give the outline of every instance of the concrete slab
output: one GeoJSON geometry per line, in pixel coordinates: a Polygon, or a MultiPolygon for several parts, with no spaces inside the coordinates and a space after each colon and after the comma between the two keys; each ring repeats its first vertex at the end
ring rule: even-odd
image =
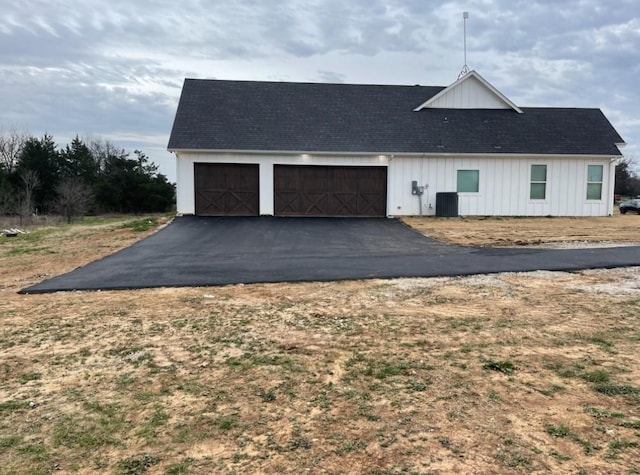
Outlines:
{"type": "Polygon", "coordinates": [[[71,272],[24,289],[20,293],[40,293],[77,290],[103,290],[216,285],[269,282],[330,281],[354,279],[453,276],[505,272],[519,272],[539,270],[571,271],[584,269],[640,266],[640,247],[627,247],[569,250],[473,248],[447,245],[425,237],[394,219],[237,217],[178,217],[168,226],[146,239],[124,250],[71,272]]]}

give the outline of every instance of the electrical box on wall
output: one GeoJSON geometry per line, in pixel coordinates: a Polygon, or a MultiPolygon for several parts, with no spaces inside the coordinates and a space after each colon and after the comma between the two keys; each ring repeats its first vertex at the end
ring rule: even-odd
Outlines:
{"type": "Polygon", "coordinates": [[[412,195],[415,195],[420,196],[424,194],[424,186],[418,186],[418,182],[415,180],[413,181],[412,182],[412,195]]]}

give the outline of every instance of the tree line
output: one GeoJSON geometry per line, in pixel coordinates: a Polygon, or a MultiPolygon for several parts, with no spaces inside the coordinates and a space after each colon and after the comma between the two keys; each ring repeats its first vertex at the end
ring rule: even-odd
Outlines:
{"type": "Polygon", "coordinates": [[[37,214],[58,214],[66,217],[69,223],[73,217],[88,214],[162,212],[170,210],[175,203],[175,188],[141,150],[135,150],[132,156],[127,152],[100,138],[81,139],[77,136],[63,148],[58,148],[52,136],[47,134],[40,138],[12,129],[0,132],[0,214],[26,216],[37,214]]]}
{"type": "Polygon", "coordinates": [[[640,178],[634,168],[636,164],[636,159],[625,157],[616,164],[615,173],[615,194],[624,197],[635,197],[640,195],[640,178]]]}

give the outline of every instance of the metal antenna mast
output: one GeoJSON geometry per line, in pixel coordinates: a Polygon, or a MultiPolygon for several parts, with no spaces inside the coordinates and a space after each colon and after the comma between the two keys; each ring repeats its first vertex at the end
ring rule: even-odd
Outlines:
{"type": "Polygon", "coordinates": [[[467,35],[466,29],[467,19],[469,18],[469,14],[466,10],[463,14],[464,34],[464,65],[459,75],[458,74],[458,79],[469,73],[469,69],[467,65],[467,43],[466,39],[467,35]]]}

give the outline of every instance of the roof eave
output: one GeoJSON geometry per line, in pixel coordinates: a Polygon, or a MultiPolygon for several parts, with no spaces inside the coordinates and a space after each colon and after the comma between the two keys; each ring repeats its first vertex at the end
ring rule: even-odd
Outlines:
{"type": "Polygon", "coordinates": [[[561,153],[535,153],[483,152],[405,152],[357,151],[353,152],[345,151],[294,150],[262,150],[240,149],[199,149],[173,148],[167,150],[172,153],[201,153],[261,155],[294,155],[343,156],[347,155],[351,156],[402,157],[487,157],[542,158],[542,157],[553,158],[589,159],[600,158],[604,159],[613,157],[622,156],[622,153],[614,154],[605,154],[601,153],[595,154],[561,153]]]}

